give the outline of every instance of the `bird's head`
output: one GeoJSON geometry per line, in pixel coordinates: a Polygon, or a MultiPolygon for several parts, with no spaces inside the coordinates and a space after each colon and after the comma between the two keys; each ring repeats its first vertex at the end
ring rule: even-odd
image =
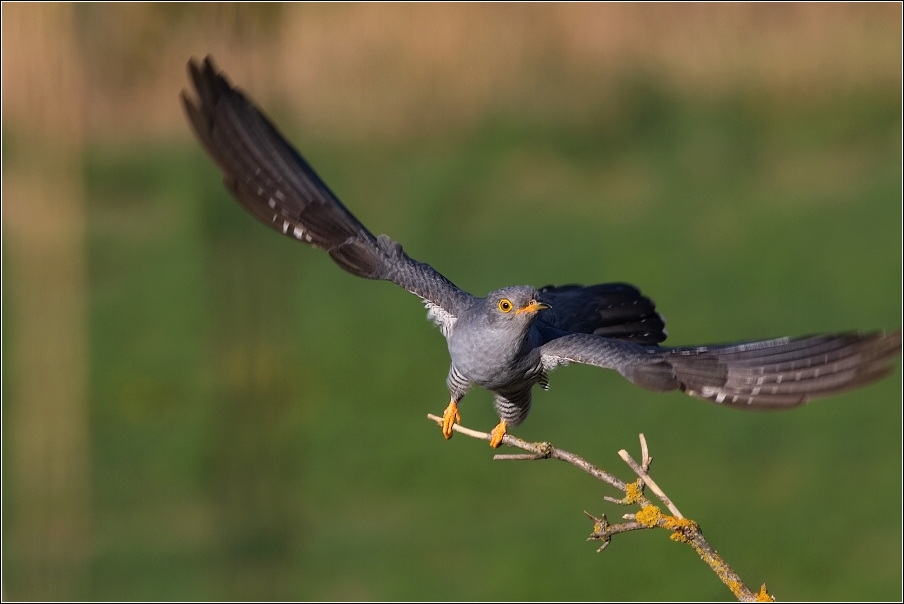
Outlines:
{"type": "Polygon", "coordinates": [[[537,290],[529,286],[512,286],[493,291],[484,300],[484,311],[490,324],[503,325],[518,325],[526,327],[531,325],[536,318],[539,311],[550,308],[548,304],[541,302],[537,290]]]}

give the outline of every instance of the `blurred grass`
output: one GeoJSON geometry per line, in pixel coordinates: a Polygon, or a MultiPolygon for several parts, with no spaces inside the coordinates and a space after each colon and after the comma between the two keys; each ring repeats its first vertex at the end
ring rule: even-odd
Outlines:
{"type": "MultiPolygon", "coordinates": [[[[90,146],[85,171],[89,247],[94,553],[84,599],[285,599],[512,600],[728,599],[730,594],[692,554],[659,534],[623,536],[599,557],[584,539],[591,529],[581,511],[621,513],[601,500],[607,489],[565,465],[492,463],[485,445],[459,437],[447,443],[423,417],[444,407],[447,352],[416,299],[388,285],[353,279],[320,254],[263,229],[230,200],[214,167],[195,145],[90,146]]],[[[511,283],[630,281],[654,297],[668,320],[673,345],[851,329],[895,328],[901,321],[900,98],[857,94],[802,108],[745,95],[706,103],[637,80],[625,82],[614,103],[589,116],[544,119],[494,114],[455,135],[401,142],[328,140],[286,128],[324,179],[367,226],[400,240],[409,252],[476,294],[511,283]]],[[[901,374],[851,394],[778,415],[735,412],[681,396],[649,394],[606,372],[574,366],[557,372],[518,436],[554,442],[628,478],[614,452],[635,446],[638,431],[651,441],[656,479],[752,587],[766,582],[783,599],[899,599],[901,517],[886,510],[901,494],[901,374]]],[[[465,425],[486,429],[495,423],[488,394],[476,391],[462,404],[465,425]]],[[[15,573],[4,573],[7,594],[17,594],[15,573]]]]}

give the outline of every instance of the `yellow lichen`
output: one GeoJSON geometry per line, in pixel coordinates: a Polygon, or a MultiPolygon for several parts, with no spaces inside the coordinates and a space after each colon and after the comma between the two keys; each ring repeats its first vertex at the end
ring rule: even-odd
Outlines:
{"type": "Polygon", "coordinates": [[[739,599],[743,596],[743,592],[742,588],[743,584],[736,580],[731,580],[723,578],[723,581],[731,591],[735,597],[739,599]]]}
{"type": "Polygon", "coordinates": [[[643,495],[640,482],[640,478],[636,481],[625,485],[625,496],[623,500],[626,504],[631,504],[635,503],[641,499],[643,495]]]}
{"type": "Polygon", "coordinates": [[[679,518],[668,515],[663,517],[663,527],[674,531],[670,537],[673,541],[685,543],[689,542],[688,533],[700,531],[698,525],[692,520],[684,518],[679,518]]]}
{"type": "Polygon", "coordinates": [[[699,531],[698,525],[692,520],[685,518],[678,518],[674,516],[666,516],[664,524],[665,527],[672,530],[680,530],[699,531]]]}
{"type": "Polygon", "coordinates": [[[774,602],[775,598],[767,592],[766,584],[762,584],[760,591],[756,595],[755,601],[760,602],[774,602]]]}
{"type": "Polygon", "coordinates": [[[663,515],[659,508],[653,505],[646,505],[635,515],[635,519],[640,523],[648,527],[655,527],[663,517],[663,515]]]}
{"type": "Polygon", "coordinates": [[[740,598],[744,596],[745,586],[735,576],[725,561],[717,553],[709,553],[693,541],[688,540],[685,536],[680,533],[673,533],[672,539],[677,541],[686,542],[695,550],[700,557],[717,575],[722,582],[729,588],[736,598],[740,598]],[[680,534],[680,538],[675,536],[680,534]]]}

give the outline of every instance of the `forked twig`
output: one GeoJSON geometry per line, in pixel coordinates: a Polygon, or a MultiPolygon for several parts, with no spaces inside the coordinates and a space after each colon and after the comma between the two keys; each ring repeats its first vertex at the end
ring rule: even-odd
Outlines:
{"type": "MultiPolygon", "coordinates": [[[[620,500],[606,495],[605,500],[621,505],[636,505],[641,508],[637,513],[623,515],[627,522],[611,524],[603,513],[599,518],[584,512],[594,523],[594,529],[588,539],[603,542],[597,551],[602,552],[610,543],[613,535],[634,530],[661,528],[671,531],[671,540],[687,543],[729,588],[738,600],[743,602],[762,601],[775,601],[763,585],[757,594],[750,590],[703,536],[701,529],[694,521],[685,518],[648,473],[652,461],[644,434],[640,434],[641,460],[640,465],[623,449],[618,454],[639,478],[634,482],[626,483],[609,473],[596,467],[579,456],[557,448],[548,443],[530,443],[506,433],[501,444],[522,449],[530,454],[496,454],[494,460],[520,460],[559,459],[575,466],[624,493],[620,500]],[[666,515],[645,496],[645,487],[649,488],[672,514],[666,515]]],[[[473,430],[454,424],[452,430],[474,438],[490,441],[490,434],[473,430]]],[[[442,418],[428,413],[427,418],[442,425],[442,418]]]]}

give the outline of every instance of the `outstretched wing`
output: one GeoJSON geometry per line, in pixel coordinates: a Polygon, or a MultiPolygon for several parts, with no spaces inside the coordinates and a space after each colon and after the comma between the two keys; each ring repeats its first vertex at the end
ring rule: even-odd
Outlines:
{"type": "Polygon", "coordinates": [[[388,280],[421,297],[430,310],[430,316],[447,332],[460,312],[472,304],[474,297],[458,288],[427,264],[414,261],[405,254],[400,245],[384,235],[375,237],[348,211],[301,156],[242,92],[234,88],[208,57],[200,66],[192,59],[188,64],[188,70],[198,96],[197,102],[184,91],[181,96],[185,110],[193,129],[204,148],[223,171],[225,184],[239,202],[263,223],[284,234],[317,248],[325,249],[336,263],[346,271],[363,278],[388,280]]]}
{"type": "Polygon", "coordinates": [[[538,319],[542,333],[546,333],[542,324],[553,328],[551,339],[569,333],[587,333],[640,344],[658,344],[666,339],[665,321],[655,309],[655,303],[644,295],[635,287],[625,283],[608,283],[589,286],[572,285],[543,287],[539,291],[541,301],[550,305],[550,309],[544,310],[538,319]],[[556,334],[555,329],[564,332],[556,334]]]}
{"type": "Polygon", "coordinates": [[[775,409],[798,405],[812,399],[836,394],[877,380],[892,371],[891,361],[902,350],[902,331],[893,332],[853,333],[777,339],[728,345],[672,348],[641,346],[591,335],[573,334],[550,341],[541,347],[542,361],[547,370],[569,362],[588,364],[616,370],[635,384],[655,391],[682,390],[694,396],[733,406],[746,408],[775,409]]]}

